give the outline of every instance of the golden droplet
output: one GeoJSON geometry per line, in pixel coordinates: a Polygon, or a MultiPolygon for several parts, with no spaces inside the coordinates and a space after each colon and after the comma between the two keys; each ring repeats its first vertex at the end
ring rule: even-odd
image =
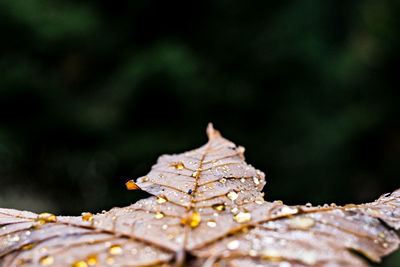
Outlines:
{"type": "Polygon", "coordinates": [[[147,176],[146,176],[142,178],[142,182],[148,182],[149,180],[147,176]]]}
{"type": "Polygon", "coordinates": [[[164,217],[164,213],[162,212],[156,212],[155,214],[155,218],[158,219],[160,219],[164,217]]]}
{"type": "Polygon", "coordinates": [[[233,217],[236,222],[240,223],[244,223],[250,221],[251,217],[251,213],[245,212],[240,212],[233,217]]]}
{"type": "Polygon", "coordinates": [[[118,255],[122,253],[122,247],[121,249],[120,245],[112,245],[109,249],[109,253],[112,255],[118,255]]]}
{"type": "Polygon", "coordinates": [[[41,224],[47,223],[56,222],[57,220],[56,216],[50,213],[43,213],[39,214],[36,220],[38,222],[41,224]]]}
{"type": "Polygon", "coordinates": [[[199,173],[200,172],[196,171],[194,172],[193,172],[191,176],[195,178],[196,178],[199,173]]]}
{"type": "Polygon", "coordinates": [[[224,211],[225,209],[225,205],[221,203],[216,203],[218,204],[214,204],[213,203],[212,208],[218,211],[224,211]]]}
{"type": "Polygon", "coordinates": [[[280,254],[278,250],[270,248],[271,249],[267,249],[263,251],[262,251],[261,255],[261,259],[270,261],[277,262],[282,260],[282,255],[280,254]]]}
{"type": "Polygon", "coordinates": [[[86,267],[88,266],[86,262],[81,260],[82,261],[77,261],[72,264],[72,267],[86,267]]]}
{"type": "Polygon", "coordinates": [[[157,203],[162,204],[166,202],[167,202],[167,198],[163,195],[162,195],[158,197],[157,198],[157,203]]]}
{"type": "Polygon", "coordinates": [[[182,162],[179,162],[175,163],[171,163],[170,162],[169,167],[175,167],[176,170],[181,170],[185,168],[184,164],[182,162]]]}
{"type": "Polygon", "coordinates": [[[32,249],[35,245],[34,243],[30,243],[25,245],[22,247],[22,250],[28,250],[32,249]]]}
{"type": "Polygon", "coordinates": [[[385,238],[385,234],[382,232],[381,231],[378,235],[380,236],[378,237],[385,238]]]}
{"type": "Polygon", "coordinates": [[[211,228],[215,228],[217,224],[216,221],[211,219],[212,220],[208,220],[207,222],[207,226],[211,228]]]}
{"type": "Polygon", "coordinates": [[[189,216],[186,217],[181,219],[181,224],[186,225],[186,224],[193,228],[197,227],[200,223],[201,222],[201,218],[200,214],[196,211],[194,211],[190,213],[189,216]]]}
{"type": "Polygon", "coordinates": [[[94,254],[93,255],[89,255],[87,258],[87,262],[89,266],[93,266],[97,264],[98,262],[98,256],[94,254]]]}
{"type": "Polygon", "coordinates": [[[314,221],[312,218],[304,216],[297,216],[290,219],[287,222],[287,224],[292,228],[302,230],[306,230],[313,226],[315,222],[314,221]]]}
{"type": "Polygon", "coordinates": [[[230,250],[234,250],[238,248],[239,248],[240,244],[240,241],[238,240],[234,240],[230,241],[227,245],[227,248],[230,250]]]}
{"type": "Polygon", "coordinates": [[[48,266],[54,263],[54,258],[51,256],[45,256],[43,257],[39,260],[39,263],[44,266],[48,266]]]}
{"type": "Polygon", "coordinates": [[[82,221],[92,221],[93,219],[93,214],[89,212],[85,212],[83,213],[82,214],[82,221]]]}
{"type": "MultiPolygon", "coordinates": [[[[125,183],[127,190],[140,190],[140,188],[133,180],[129,180],[126,184],[125,183]]],[[[143,179],[144,181],[144,178],[143,179]]]]}
{"type": "Polygon", "coordinates": [[[228,193],[227,192],[227,197],[231,200],[236,200],[238,198],[238,194],[236,192],[232,191],[228,193]]]}
{"type": "Polygon", "coordinates": [[[223,178],[219,179],[219,181],[221,184],[225,184],[227,180],[225,179],[227,178],[223,178]]]}

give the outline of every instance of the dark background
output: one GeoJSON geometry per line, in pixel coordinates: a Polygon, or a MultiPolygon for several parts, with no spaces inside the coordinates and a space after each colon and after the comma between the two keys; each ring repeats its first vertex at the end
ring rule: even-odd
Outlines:
{"type": "MultiPolygon", "coordinates": [[[[116,206],[125,206],[144,196],[139,193],[126,191],[124,184],[127,180],[146,174],[161,154],[182,152],[199,146],[206,142],[205,127],[210,120],[228,139],[246,147],[247,161],[267,174],[266,200],[280,199],[289,204],[357,203],[371,201],[380,195],[400,187],[400,136],[398,70],[400,39],[400,1],[339,1],[335,0],[235,2],[227,1],[200,1],[194,5],[161,1],[100,1],[0,0],[1,53],[0,66],[0,206],[14,208],[76,215],[83,211],[97,212],[116,206]]],[[[400,258],[399,252],[385,261],[387,265],[395,265],[400,258]]]]}

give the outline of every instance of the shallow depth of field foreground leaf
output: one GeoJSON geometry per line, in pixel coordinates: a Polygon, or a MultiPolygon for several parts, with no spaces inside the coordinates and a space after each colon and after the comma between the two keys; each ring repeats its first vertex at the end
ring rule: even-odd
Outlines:
{"type": "Polygon", "coordinates": [[[286,206],[281,201],[266,202],[261,191],[265,184],[265,174],[244,162],[244,149],[223,138],[210,124],[207,130],[209,141],[202,147],[185,153],[161,156],[148,175],[127,183],[127,188],[147,191],[153,196],[124,208],[116,208],[100,214],[83,213],[80,217],[55,216],[48,213],[37,214],[9,209],[0,209],[0,266],[74,266],[78,267],[97,266],[249,266],[363,266],[368,264],[361,255],[374,262],[397,249],[400,241],[395,231],[400,228],[400,190],[382,196],[374,202],[360,205],[314,207],[310,205],[302,206],[286,206]]]}

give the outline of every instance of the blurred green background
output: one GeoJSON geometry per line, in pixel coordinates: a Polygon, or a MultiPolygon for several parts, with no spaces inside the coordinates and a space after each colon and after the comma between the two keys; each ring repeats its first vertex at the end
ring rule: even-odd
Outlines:
{"type": "MultiPolygon", "coordinates": [[[[125,191],[124,183],[128,180],[146,174],[161,154],[182,152],[199,146],[206,142],[205,127],[210,120],[227,138],[246,147],[247,161],[267,174],[266,196],[268,200],[280,199],[290,204],[356,203],[375,200],[380,194],[400,188],[400,136],[398,72],[400,37],[400,1],[348,1],[326,0],[258,2],[204,1],[195,4],[148,1],[90,1],[0,0],[1,51],[0,67],[0,206],[65,214],[79,214],[83,211],[98,211],[132,203],[145,194],[125,191]]],[[[384,261],[388,266],[400,261],[398,253],[384,261]]]]}

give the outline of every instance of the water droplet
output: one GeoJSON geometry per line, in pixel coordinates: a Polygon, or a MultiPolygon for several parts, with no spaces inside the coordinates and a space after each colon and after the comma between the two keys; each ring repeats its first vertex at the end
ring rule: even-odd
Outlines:
{"type": "Polygon", "coordinates": [[[221,184],[225,184],[227,180],[225,179],[227,178],[223,178],[219,179],[219,181],[221,184]]]}
{"type": "Polygon", "coordinates": [[[304,205],[308,208],[312,207],[312,204],[311,203],[307,203],[304,205]]]}
{"type": "Polygon", "coordinates": [[[98,256],[94,254],[93,255],[89,255],[87,258],[87,262],[89,266],[93,266],[97,264],[98,262],[98,256]]]}
{"type": "Polygon", "coordinates": [[[86,212],[82,213],[82,221],[89,221],[89,222],[93,220],[93,214],[89,212],[86,212]]]}
{"type": "Polygon", "coordinates": [[[227,248],[230,250],[234,250],[238,248],[239,248],[240,244],[241,243],[237,240],[233,240],[231,241],[227,244],[227,248]]]}
{"type": "Polygon", "coordinates": [[[157,203],[162,204],[166,202],[167,202],[167,198],[163,195],[162,195],[158,197],[157,198],[157,203]]]}
{"type": "Polygon", "coordinates": [[[224,211],[225,209],[225,205],[221,203],[216,203],[218,204],[214,204],[213,203],[212,208],[218,211],[224,211]]]}
{"type": "Polygon", "coordinates": [[[253,249],[252,248],[249,252],[249,255],[253,257],[255,257],[257,255],[257,251],[253,249]]]}
{"type": "Polygon", "coordinates": [[[51,256],[46,256],[42,257],[39,261],[40,264],[44,266],[48,266],[53,264],[54,262],[54,258],[51,256]]]}
{"type": "Polygon", "coordinates": [[[156,212],[155,214],[155,218],[158,219],[160,219],[164,217],[164,213],[162,212],[156,212]]]}
{"type": "Polygon", "coordinates": [[[245,178],[241,178],[240,181],[242,183],[244,183],[246,181],[245,178]]]}
{"type": "Polygon", "coordinates": [[[147,176],[146,176],[142,178],[142,182],[148,182],[149,180],[147,176]]]}
{"type": "Polygon", "coordinates": [[[250,221],[251,217],[251,213],[245,212],[240,212],[233,217],[236,222],[240,223],[244,223],[250,221]]]}
{"type": "Polygon", "coordinates": [[[231,209],[231,213],[235,213],[239,210],[237,209],[239,208],[235,207],[231,209]]]}
{"type": "Polygon", "coordinates": [[[273,249],[272,248],[268,249],[265,249],[261,254],[261,259],[265,260],[274,261],[280,261],[282,260],[282,256],[281,255],[277,249],[273,249]]]}
{"type": "Polygon", "coordinates": [[[284,206],[278,213],[277,215],[279,216],[283,216],[295,214],[299,211],[298,210],[297,208],[293,208],[286,206],[284,206]]]}
{"type": "MultiPolygon", "coordinates": [[[[126,184],[125,183],[127,190],[140,190],[140,188],[133,180],[129,180],[126,184]]],[[[143,179],[144,181],[144,178],[143,179]]]]}
{"type": "Polygon", "coordinates": [[[39,214],[36,220],[38,222],[41,224],[47,223],[56,222],[57,220],[56,216],[50,213],[43,213],[39,214]]]}
{"type": "Polygon", "coordinates": [[[232,191],[228,193],[227,196],[229,199],[233,200],[237,199],[238,195],[236,192],[232,191]]]}
{"type": "Polygon", "coordinates": [[[211,228],[217,227],[216,226],[217,224],[215,220],[208,220],[207,222],[207,226],[211,228]]]}
{"type": "Polygon", "coordinates": [[[305,216],[297,216],[288,220],[287,223],[289,226],[290,227],[295,229],[306,230],[313,226],[315,222],[314,221],[313,219],[305,216]]]}
{"type": "Polygon", "coordinates": [[[74,262],[72,265],[72,267],[86,267],[88,266],[86,262],[81,260],[81,261],[74,262]]]}
{"type": "Polygon", "coordinates": [[[189,215],[181,220],[181,224],[185,225],[186,224],[193,228],[197,227],[200,223],[201,222],[201,218],[200,214],[196,211],[192,211],[189,215]]]}
{"type": "Polygon", "coordinates": [[[255,185],[259,185],[260,183],[259,179],[255,176],[252,177],[252,178],[255,185]]]}
{"type": "Polygon", "coordinates": [[[18,242],[20,239],[21,238],[17,235],[15,235],[11,240],[11,241],[16,242],[18,242]]]}
{"type": "Polygon", "coordinates": [[[168,229],[168,225],[164,224],[162,227],[163,231],[164,230],[168,229]]]}
{"type": "Polygon", "coordinates": [[[197,177],[199,172],[197,171],[196,171],[192,173],[192,177],[196,178],[197,177]]]}
{"type": "Polygon", "coordinates": [[[22,250],[28,250],[32,249],[35,245],[34,243],[30,243],[25,245],[22,247],[22,250]]]}
{"type": "Polygon", "coordinates": [[[260,199],[256,199],[255,202],[256,204],[260,205],[264,203],[264,201],[260,199]]]}
{"type": "Polygon", "coordinates": [[[384,243],[381,245],[385,248],[388,248],[389,244],[388,246],[388,243],[384,242],[386,243],[384,243]]]}
{"type": "Polygon", "coordinates": [[[169,167],[175,167],[176,170],[181,170],[185,168],[184,164],[181,162],[173,162],[175,163],[171,163],[170,162],[169,167]]]}
{"type": "Polygon", "coordinates": [[[121,249],[120,245],[112,245],[109,249],[109,253],[112,255],[118,255],[122,253],[122,247],[121,249]]]}

